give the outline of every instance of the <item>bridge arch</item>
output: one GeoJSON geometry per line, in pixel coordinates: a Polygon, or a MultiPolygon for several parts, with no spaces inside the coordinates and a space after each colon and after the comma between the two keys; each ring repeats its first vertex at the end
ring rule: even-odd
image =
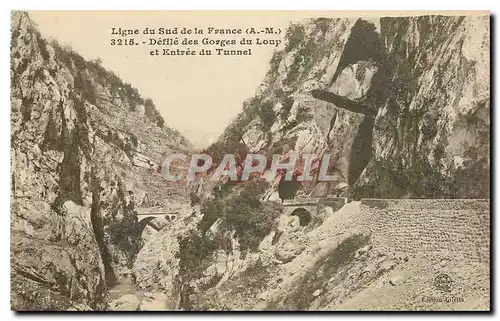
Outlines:
{"type": "Polygon", "coordinates": [[[138,234],[136,234],[140,237],[142,237],[142,234],[146,226],[153,220],[157,218],[156,216],[147,216],[149,217],[142,218],[139,220],[138,225],[138,234]]]}
{"type": "Polygon", "coordinates": [[[299,207],[292,211],[293,212],[289,215],[298,216],[300,224],[300,226],[306,226],[311,222],[312,218],[311,212],[304,208],[303,207],[299,207]]]}
{"type": "Polygon", "coordinates": [[[138,223],[138,235],[141,236],[144,231],[144,230],[149,223],[155,219],[163,219],[167,221],[167,222],[171,222],[176,219],[176,214],[167,214],[163,215],[157,215],[145,216],[143,215],[139,216],[138,223]]]}

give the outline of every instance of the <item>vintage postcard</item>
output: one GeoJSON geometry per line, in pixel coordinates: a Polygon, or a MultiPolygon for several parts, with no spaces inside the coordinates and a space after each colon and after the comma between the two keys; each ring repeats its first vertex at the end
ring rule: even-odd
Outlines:
{"type": "Polygon", "coordinates": [[[11,308],[16,311],[468,311],[490,311],[490,238],[490,12],[178,11],[12,11],[11,16],[10,72],[11,86],[11,308]]]}

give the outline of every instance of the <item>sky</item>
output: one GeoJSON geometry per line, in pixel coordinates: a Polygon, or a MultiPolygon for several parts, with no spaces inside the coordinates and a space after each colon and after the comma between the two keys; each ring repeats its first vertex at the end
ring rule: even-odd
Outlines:
{"type": "MultiPolygon", "coordinates": [[[[252,46],[252,56],[214,56],[210,57],[150,56],[151,46],[110,46],[111,39],[120,37],[111,35],[111,28],[141,29],[146,27],[153,28],[193,27],[204,28],[262,28],[267,27],[282,28],[282,35],[272,37],[283,40],[284,31],[291,21],[299,20],[304,17],[304,13],[277,14],[272,12],[256,12],[252,13],[211,11],[206,12],[128,11],[117,12],[109,11],[30,11],[30,16],[45,37],[55,39],[63,45],[68,45],[87,59],[100,58],[105,68],[113,71],[126,82],[137,88],[143,97],[152,99],[167,125],[180,131],[197,147],[204,147],[216,140],[222,131],[241,110],[243,101],[253,96],[269,67],[269,62],[276,47],[272,46],[252,46]]],[[[141,39],[148,40],[148,36],[140,35],[141,39]]],[[[228,36],[220,36],[223,40],[228,36]]]]}

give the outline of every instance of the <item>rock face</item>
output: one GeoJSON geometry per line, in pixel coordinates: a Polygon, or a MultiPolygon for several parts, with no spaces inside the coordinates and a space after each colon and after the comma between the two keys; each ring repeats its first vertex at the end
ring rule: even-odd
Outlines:
{"type": "MultiPolygon", "coordinates": [[[[244,143],[246,150],[285,154],[291,150],[304,154],[330,153],[329,172],[336,175],[336,182],[295,185],[279,183],[266,189],[260,201],[243,197],[246,183],[220,186],[210,197],[202,200],[200,215],[174,233],[160,231],[147,252],[141,252],[133,268],[144,290],[167,292],[169,308],[185,310],[281,310],[356,309],[377,310],[489,309],[489,228],[487,200],[452,200],[456,198],[489,198],[489,17],[423,16],[419,17],[364,19],[316,19],[293,25],[288,29],[285,49],[274,54],[269,71],[254,97],[245,102],[241,113],[209,151],[236,152],[244,143]],[[342,208],[320,207],[305,220],[299,214],[309,212],[304,208],[290,216],[282,208],[275,217],[271,210],[258,217],[260,206],[269,206],[280,198],[293,198],[298,195],[320,197],[339,193],[365,199],[348,203],[342,208]],[[452,294],[464,301],[435,303],[432,298],[443,298],[431,281],[440,273],[446,273],[459,284],[452,294]],[[366,204],[367,198],[427,198],[431,200],[399,202],[386,200],[388,209],[366,204]],[[158,258],[160,249],[172,254],[158,258]],[[266,228],[258,228],[266,218],[266,228]]],[[[200,194],[202,198],[215,186],[209,185],[200,194]]]]}
{"type": "MultiPolygon", "coordinates": [[[[356,197],[412,198],[484,198],[489,196],[489,127],[490,102],[489,87],[489,16],[466,17],[422,16],[418,17],[389,17],[377,19],[317,19],[293,25],[287,30],[287,42],[284,50],[275,53],[271,61],[270,69],[255,96],[244,104],[243,111],[219,139],[219,144],[226,145],[243,140],[251,150],[269,150],[275,153],[283,152],[283,145],[302,154],[313,153],[331,153],[330,170],[338,170],[341,174],[335,184],[330,184],[326,193],[332,193],[339,185],[348,184],[356,197]]],[[[309,194],[313,187],[304,187],[309,194]]]]}
{"type": "Polygon", "coordinates": [[[43,40],[25,14],[14,14],[12,26],[12,220],[12,308],[18,310],[86,310],[91,309],[138,310],[253,310],[383,309],[418,310],[489,309],[489,200],[441,200],[445,198],[489,198],[489,17],[457,17],[435,16],[369,19],[315,19],[292,25],[286,33],[286,47],[272,57],[270,69],[254,97],[245,102],[242,113],[225,131],[212,150],[228,152],[244,143],[246,151],[264,150],[271,153],[330,154],[329,172],[337,178],[333,183],[285,184],[279,181],[274,187],[256,179],[238,184],[215,182],[193,183],[189,191],[186,186],[168,184],[157,172],[162,155],[172,149],[189,149],[188,143],[176,132],[166,127],[151,101],[140,97],[137,91],[95,62],[88,62],[74,52],[43,40]],[[358,198],[437,198],[430,200],[366,200],[349,202],[341,208],[330,206],[301,207],[288,212],[279,198],[301,196],[321,197],[341,193],[358,198]],[[135,209],[154,206],[179,210],[176,220],[136,219],[135,209]],[[453,281],[453,299],[435,303],[443,294],[432,284],[435,276],[446,273],[453,281]]]}
{"type": "Polygon", "coordinates": [[[12,15],[11,74],[12,201],[11,222],[12,309],[20,310],[104,309],[107,288],[129,271],[141,244],[134,207],[145,200],[152,204],[165,202],[165,193],[172,199],[182,199],[185,194],[181,188],[168,185],[156,172],[162,154],[169,150],[169,146],[186,148],[187,141],[175,131],[165,126],[151,100],[141,98],[135,89],[101,66],[99,62],[89,62],[68,48],[63,48],[55,42],[50,43],[41,36],[26,13],[17,12],[12,15]]]}
{"type": "Polygon", "coordinates": [[[141,290],[162,294],[163,298],[163,309],[172,310],[178,308],[179,296],[179,285],[178,281],[179,267],[179,237],[187,233],[185,232],[194,226],[200,217],[199,209],[192,212],[185,208],[181,216],[192,219],[185,220],[177,220],[169,222],[166,227],[157,232],[144,246],[139,253],[134,263],[132,271],[136,281],[137,288],[141,290]]]}

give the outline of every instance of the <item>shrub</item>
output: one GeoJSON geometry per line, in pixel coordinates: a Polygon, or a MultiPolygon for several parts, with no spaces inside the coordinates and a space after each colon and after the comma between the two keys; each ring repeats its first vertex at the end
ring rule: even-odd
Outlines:
{"type": "Polygon", "coordinates": [[[179,250],[175,257],[179,259],[179,272],[183,281],[187,281],[201,276],[204,268],[210,264],[210,260],[216,248],[215,243],[210,238],[203,235],[200,236],[196,231],[192,230],[185,236],[178,236],[179,246],[179,250]]]}
{"type": "Polygon", "coordinates": [[[223,220],[227,227],[234,229],[236,238],[238,237],[241,252],[253,251],[257,250],[260,243],[265,236],[269,234],[274,227],[276,218],[281,211],[279,204],[272,202],[261,204],[259,200],[253,199],[247,199],[246,202],[240,198],[236,198],[227,204],[228,208],[225,213],[223,220]]]}
{"type": "Polygon", "coordinates": [[[273,202],[261,202],[261,197],[269,185],[263,180],[253,180],[239,185],[232,195],[226,198],[219,198],[207,202],[202,205],[203,218],[198,224],[198,229],[204,234],[219,218],[222,221],[220,226],[222,231],[235,231],[235,236],[239,239],[240,249],[243,252],[257,250],[258,246],[264,237],[270,233],[275,224],[275,220],[282,210],[280,204],[273,202]]]}
{"type": "Polygon", "coordinates": [[[76,73],[74,77],[74,87],[76,91],[80,92],[83,98],[87,100],[90,104],[96,105],[97,101],[97,98],[96,94],[95,89],[91,82],[87,77],[87,76],[84,71],[79,69],[76,73]]]}
{"type": "Polygon", "coordinates": [[[281,118],[282,120],[286,120],[290,114],[290,112],[294,102],[293,98],[292,98],[288,96],[282,99],[282,104],[283,108],[282,109],[281,118]]]}
{"type": "Polygon", "coordinates": [[[303,25],[299,24],[291,24],[288,28],[285,35],[285,39],[287,39],[287,42],[285,46],[285,51],[288,52],[290,51],[299,44],[304,41],[305,35],[305,30],[303,25]]]}
{"type": "Polygon", "coordinates": [[[326,34],[332,21],[332,19],[328,18],[317,18],[319,19],[315,19],[314,22],[316,26],[321,32],[323,35],[326,34]]]}
{"type": "Polygon", "coordinates": [[[39,50],[41,55],[44,60],[48,60],[50,59],[50,55],[46,47],[47,47],[47,43],[45,39],[43,39],[43,38],[39,32],[36,33],[36,38],[39,50]]]}
{"type": "Polygon", "coordinates": [[[150,98],[149,98],[144,101],[145,111],[146,116],[156,123],[158,127],[162,128],[164,125],[164,120],[156,108],[156,107],[153,102],[150,98]]]}
{"type": "MultiPolygon", "coordinates": [[[[240,243],[240,249],[244,255],[249,251],[255,251],[262,240],[275,226],[275,220],[281,211],[281,205],[273,202],[261,202],[260,198],[269,185],[263,180],[256,180],[239,184],[230,196],[207,201],[202,204],[203,219],[197,224],[197,230],[191,230],[187,235],[179,237],[179,250],[176,256],[179,260],[179,275],[178,280],[180,285],[181,305],[185,310],[193,307],[192,297],[192,290],[188,281],[202,277],[203,273],[213,262],[213,255],[216,250],[222,250],[226,252],[232,251],[232,244],[230,236],[233,230],[240,243]],[[213,224],[220,219],[221,221],[218,232],[214,235],[206,233],[213,224]]],[[[203,286],[209,287],[210,283],[218,282],[217,276],[213,279],[203,286]]]]}
{"type": "Polygon", "coordinates": [[[249,151],[248,147],[244,143],[240,141],[241,137],[235,127],[235,131],[229,131],[225,141],[223,142],[217,142],[211,145],[202,152],[211,155],[213,163],[216,166],[221,162],[224,155],[229,153],[234,154],[240,159],[244,159],[246,155],[249,151]]]}
{"type": "Polygon", "coordinates": [[[256,117],[258,117],[263,131],[268,131],[276,120],[276,116],[273,109],[274,104],[272,100],[267,100],[262,97],[256,96],[244,103],[243,112],[239,117],[237,123],[237,127],[241,130],[246,126],[256,117]]]}
{"type": "Polygon", "coordinates": [[[197,227],[201,232],[203,234],[220,218],[224,209],[224,205],[222,199],[216,199],[214,200],[210,200],[203,203],[201,211],[203,214],[202,220],[198,223],[197,227]]]}
{"type": "Polygon", "coordinates": [[[57,216],[62,217],[64,217],[68,215],[67,209],[64,204],[64,199],[58,196],[50,206],[51,206],[51,208],[57,216]]]}
{"type": "Polygon", "coordinates": [[[258,108],[258,116],[259,116],[263,132],[264,131],[269,131],[273,124],[274,124],[276,117],[273,109],[273,105],[271,101],[266,101],[262,103],[261,103],[258,108]]]}
{"type": "Polygon", "coordinates": [[[136,147],[137,149],[138,144],[138,140],[137,136],[136,136],[133,134],[131,134],[130,137],[130,139],[135,149],[136,147]]]}
{"type": "Polygon", "coordinates": [[[270,69],[268,73],[272,75],[273,74],[277,74],[279,66],[281,62],[282,58],[282,53],[278,51],[274,52],[272,57],[270,61],[270,69]]]}

